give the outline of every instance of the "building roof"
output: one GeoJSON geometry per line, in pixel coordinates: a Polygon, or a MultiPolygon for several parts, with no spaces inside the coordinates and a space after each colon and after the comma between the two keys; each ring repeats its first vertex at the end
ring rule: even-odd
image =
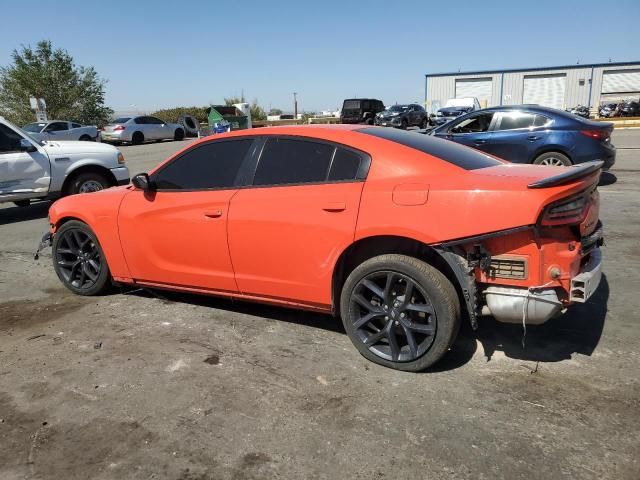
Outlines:
{"type": "Polygon", "coordinates": [[[612,62],[592,64],[578,64],[558,66],[531,68],[501,69],[470,71],[447,72],[437,73],[428,73],[424,75],[427,77],[454,76],[471,75],[492,74],[521,72],[538,71],[560,70],[567,69],[589,68],[596,67],[608,67],[631,66],[636,65],[640,68],[640,61],[630,61],[626,62],[612,62]]]}

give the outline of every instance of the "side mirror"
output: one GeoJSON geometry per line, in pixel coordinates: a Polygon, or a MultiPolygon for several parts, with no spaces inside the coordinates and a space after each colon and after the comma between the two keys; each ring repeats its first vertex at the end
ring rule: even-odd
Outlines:
{"type": "Polygon", "coordinates": [[[141,173],[136,175],[132,179],[132,183],[135,188],[148,192],[153,190],[153,183],[150,179],[147,173],[141,173]]]}
{"type": "Polygon", "coordinates": [[[19,147],[20,151],[27,152],[35,152],[37,149],[29,140],[25,138],[21,138],[19,147]]]}

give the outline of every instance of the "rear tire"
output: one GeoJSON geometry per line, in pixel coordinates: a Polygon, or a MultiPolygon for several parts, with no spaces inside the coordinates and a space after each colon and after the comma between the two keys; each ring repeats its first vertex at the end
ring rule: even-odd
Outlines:
{"type": "Polygon", "coordinates": [[[404,118],[401,122],[401,124],[400,128],[404,130],[406,130],[408,127],[408,121],[405,119],[404,118]]]}
{"type": "Polygon", "coordinates": [[[54,270],[64,286],[74,293],[85,296],[92,296],[107,293],[111,286],[109,269],[102,249],[94,233],[88,225],[75,219],[65,223],[59,228],[53,238],[52,251],[54,270]]]}
{"type": "Polygon", "coordinates": [[[138,145],[143,143],[144,141],[144,136],[142,132],[137,131],[133,133],[132,138],[132,144],[134,145],[138,145]]]}
{"type": "Polygon", "coordinates": [[[429,126],[429,121],[427,117],[425,117],[422,121],[420,125],[420,128],[423,129],[427,129],[429,126]]]}
{"type": "Polygon", "coordinates": [[[571,166],[572,164],[571,160],[565,155],[561,153],[557,152],[547,152],[538,156],[533,162],[533,163],[537,165],[552,166],[571,166]]]}
{"type": "Polygon", "coordinates": [[[387,254],[369,259],[354,269],[348,277],[342,289],[340,305],[343,323],[350,340],[362,355],[370,361],[393,369],[415,372],[424,370],[435,363],[448,351],[459,331],[461,311],[458,297],[454,286],[439,270],[420,260],[405,255],[387,254]]]}
{"type": "Polygon", "coordinates": [[[24,199],[26,200],[19,200],[12,202],[18,207],[22,207],[20,208],[27,207],[30,205],[30,200],[28,199],[24,199]]]}
{"type": "Polygon", "coordinates": [[[79,139],[79,141],[93,141],[93,139],[88,135],[82,135],[79,139]]]}

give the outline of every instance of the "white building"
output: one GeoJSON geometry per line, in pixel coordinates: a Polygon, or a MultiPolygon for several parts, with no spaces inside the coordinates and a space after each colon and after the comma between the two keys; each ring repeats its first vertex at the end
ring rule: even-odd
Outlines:
{"type": "Polygon", "coordinates": [[[625,62],[537,68],[426,74],[425,85],[425,106],[431,112],[436,112],[449,98],[477,97],[483,107],[519,104],[537,104],[562,109],[570,108],[580,104],[593,108],[607,101],[615,101],[633,98],[637,100],[640,96],[640,62],[625,62]]]}

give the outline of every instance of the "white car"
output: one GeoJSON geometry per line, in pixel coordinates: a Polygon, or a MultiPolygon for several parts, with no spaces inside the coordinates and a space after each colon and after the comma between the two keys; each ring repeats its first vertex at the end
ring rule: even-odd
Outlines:
{"type": "Polygon", "coordinates": [[[129,172],[122,154],[115,146],[99,143],[72,141],[43,141],[35,139],[0,116],[0,203],[13,202],[20,206],[27,206],[31,200],[59,197],[70,194],[93,192],[117,185],[125,185],[129,183],[129,172]]]}
{"type": "Polygon", "coordinates": [[[34,138],[38,140],[63,140],[96,141],[98,138],[98,130],[96,126],[83,126],[78,123],[59,120],[54,120],[45,122],[35,122],[25,125],[22,129],[34,138]]]}
{"type": "Polygon", "coordinates": [[[128,142],[134,144],[140,144],[146,141],[159,141],[167,139],[176,140],[184,140],[185,134],[183,126],[178,124],[164,122],[163,120],[150,116],[137,116],[135,117],[121,117],[116,119],[101,130],[101,137],[102,141],[116,143],[128,142]]]}

